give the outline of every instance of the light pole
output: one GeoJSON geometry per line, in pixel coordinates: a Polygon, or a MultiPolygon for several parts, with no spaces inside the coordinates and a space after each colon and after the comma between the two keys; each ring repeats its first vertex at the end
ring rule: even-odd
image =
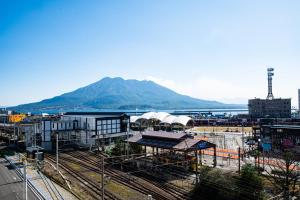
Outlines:
{"type": "Polygon", "coordinates": [[[101,176],[102,181],[101,179],[101,188],[102,196],[102,200],[104,200],[104,193],[105,195],[104,186],[104,156],[102,155],[101,161],[102,165],[101,176]]]}

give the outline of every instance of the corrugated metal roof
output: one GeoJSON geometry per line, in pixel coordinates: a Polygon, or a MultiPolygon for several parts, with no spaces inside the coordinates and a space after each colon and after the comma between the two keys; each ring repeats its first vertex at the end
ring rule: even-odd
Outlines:
{"type": "Polygon", "coordinates": [[[192,148],[192,147],[201,141],[197,140],[188,138],[184,140],[178,144],[173,147],[174,149],[183,150],[192,148]]]}
{"type": "Polygon", "coordinates": [[[135,135],[127,140],[128,142],[132,143],[136,143],[142,145],[155,147],[167,149],[182,150],[190,150],[199,149],[197,150],[208,148],[215,146],[213,143],[210,143],[206,141],[201,141],[190,138],[188,138],[180,137],[180,134],[176,135],[172,132],[173,135],[167,135],[165,134],[162,138],[161,136],[162,132],[158,132],[158,134],[154,134],[154,132],[148,133],[149,134],[145,134],[141,135],[142,134],[135,135]],[[176,136],[175,138],[178,140],[174,140],[174,136],[175,135],[176,136]],[[171,137],[166,137],[166,136],[170,136],[171,137]],[[205,142],[205,145],[201,145],[204,144],[205,142]],[[161,139],[164,138],[163,140],[161,139]]]}
{"type": "Polygon", "coordinates": [[[188,136],[187,135],[186,133],[176,133],[172,132],[156,131],[146,131],[148,132],[144,132],[143,136],[150,137],[163,138],[176,139],[180,139],[188,136]]]}

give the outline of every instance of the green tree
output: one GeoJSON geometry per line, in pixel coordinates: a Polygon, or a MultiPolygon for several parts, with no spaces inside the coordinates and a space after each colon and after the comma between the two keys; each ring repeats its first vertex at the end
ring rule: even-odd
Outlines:
{"type": "Polygon", "coordinates": [[[241,175],[237,178],[236,187],[237,185],[237,192],[239,196],[238,200],[239,199],[262,199],[262,195],[263,185],[262,179],[259,175],[255,167],[256,166],[254,166],[250,164],[247,164],[242,167],[241,171],[241,175]]]}
{"type": "Polygon", "coordinates": [[[111,150],[111,155],[114,156],[119,156],[124,154],[125,153],[124,151],[124,147],[125,143],[124,140],[120,139],[117,139],[115,143],[115,145],[111,150]]]}
{"type": "MultiPolygon", "coordinates": [[[[126,148],[127,142],[122,139],[117,139],[115,143],[115,145],[110,151],[110,155],[115,156],[125,155],[126,153],[126,148]]],[[[142,146],[137,144],[129,144],[129,154],[141,154],[142,152],[142,146]]]]}
{"type": "Polygon", "coordinates": [[[214,199],[223,200],[231,200],[236,199],[234,190],[235,186],[234,184],[234,180],[231,174],[229,173],[223,173],[221,170],[217,169],[212,169],[207,167],[203,167],[200,171],[199,176],[200,181],[199,183],[194,189],[191,196],[191,199],[197,199],[216,200],[214,199]]]}
{"type": "Polygon", "coordinates": [[[143,151],[142,146],[137,144],[131,144],[129,145],[130,153],[131,154],[141,154],[143,151]]]}

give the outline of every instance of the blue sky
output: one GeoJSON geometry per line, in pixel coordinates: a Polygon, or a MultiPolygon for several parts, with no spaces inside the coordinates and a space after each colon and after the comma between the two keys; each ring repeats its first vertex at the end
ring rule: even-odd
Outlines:
{"type": "Polygon", "coordinates": [[[151,80],[184,94],[199,98],[219,100],[228,103],[246,103],[248,98],[258,97],[265,98],[267,94],[266,67],[271,66],[275,68],[274,89],[274,96],[292,98],[293,105],[297,105],[297,90],[300,86],[299,72],[300,66],[300,1],[252,0],[207,1],[161,0],[124,0],[90,1],[77,0],[25,1],[1,0],[0,5],[0,67],[1,71],[0,98],[0,105],[8,106],[37,101],[65,93],[94,82],[106,76],[115,77],[119,76],[128,79],[151,80]]]}

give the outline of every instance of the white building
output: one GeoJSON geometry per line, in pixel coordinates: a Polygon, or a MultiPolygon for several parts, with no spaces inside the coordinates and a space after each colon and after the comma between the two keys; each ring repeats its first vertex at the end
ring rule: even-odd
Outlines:
{"type": "Polygon", "coordinates": [[[56,143],[56,134],[58,134],[59,145],[76,144],[89,147],[99,145],[103,147],[113,142],[118,138],[127,138],[129,131],[129,117],[123,113],[109,112],[104,113],[102,112],[71,112],[65,114],[59,118],[50,118],[52,117],[43,118],[36,123],[29,126],[25,129],[26,141],[26,146],[34,146],[37,139],[37,144],[44,148],[46,150],[52,150],[53,145],[56,143]],[[36,133],[36,137],[34,137],[34,133],[36,133]]]}

